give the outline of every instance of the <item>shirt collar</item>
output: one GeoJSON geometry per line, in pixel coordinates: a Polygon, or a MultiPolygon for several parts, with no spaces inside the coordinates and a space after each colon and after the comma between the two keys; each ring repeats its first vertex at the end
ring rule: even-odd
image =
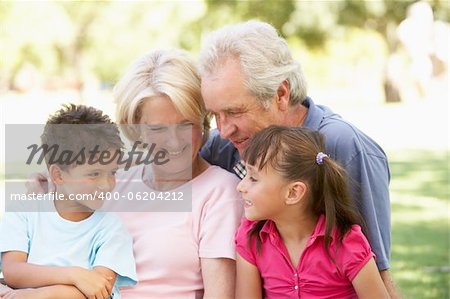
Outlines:
{"type": "Polygon", "coordinates": [[[324,116],[324,111],[317,106],[315,104],[311,98],[310,97],[306,97],[304,101],[303,100],[302,105],[308,108],[307,116],[305,122],[303,126],[316,131],[318,130],[324,116]]]}
{"type": "Polygon", "coordinates": [[[322,214],[320,215],[315,228],[311,236],[312,237],[326,236],[325,235],[326,225],[325,216],[322,214]]]}
{"type": "Polygon", "coordinates": [[[267,237],[271,236],[273,237],[278,235],[278,232],[275,225],[273,221],[269,220],[267,220],[265,224],[263,226],[260,232],[260,238],[263,243],[267,238],[267,237]]]}
{"type": "MultiPolygon", "coordinates": [[[[270,220],[267,220],[265,224],[263,226],[260,232],[260,237],[262,242],[264,242],[269,236],[275,237],[279,235],[274,222],[270,220]]],[[[314,240],[318,237],[324,236],[326,227],[325,216],[321,213],[318,220],[315,228],[312,233],[310,239],[314,238],[314,240]]]]}

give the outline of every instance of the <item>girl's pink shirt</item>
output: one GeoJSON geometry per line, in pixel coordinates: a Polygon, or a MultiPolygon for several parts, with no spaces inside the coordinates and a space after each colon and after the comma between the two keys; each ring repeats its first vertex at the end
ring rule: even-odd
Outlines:
{"type": "Polygon", "coordinates": [[[256,239],[252,237],[252,241],[248,247],[248,233],[255,223],[244,218],[236,235],[236,249],[239,255],[258,268],[262,279],[265,298],[358,298],[351,282],[362,268],[374,255],[366,238],[361,231],[361,227],[355,224],[343,239],[342,244],[338,245],[338,235],[336,230],[332,230],[332,238],[329,251],[335,260],[335,265],[326,253],[324,244],[325,224],[325,217],[321,215],[313,232],[300,258],[298,266],[294,267],[291,262],[286,248],[273,222],[267,221],[260,232],[261,242],[261,249],[259,254],[256,250],[256,239]]]}

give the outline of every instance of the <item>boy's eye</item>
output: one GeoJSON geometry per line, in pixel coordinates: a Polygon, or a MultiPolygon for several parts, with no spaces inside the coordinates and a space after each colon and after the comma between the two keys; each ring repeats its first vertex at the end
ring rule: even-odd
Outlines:
{"type": "Polygon", "coordinates": [[[115,176],[117,172],[117,170],[115,170],[111,172],[111,175],[115,176]]]}
{"type": "Polygon", "coordinates": [[[101,174],[98,172],[92,172],[94,173],[89,173],[88,176],[91,177],[97,177],[101,174]]]}

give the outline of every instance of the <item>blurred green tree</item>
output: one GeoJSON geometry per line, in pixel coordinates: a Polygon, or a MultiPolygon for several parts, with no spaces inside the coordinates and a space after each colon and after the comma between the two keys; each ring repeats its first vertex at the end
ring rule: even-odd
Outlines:
{"type": "MultiPolygon", "coordinates": [[[[377,1],[365,0],[313,1],[295,1],[291,0],[269,1],[250,1],[228,0],[224,1],[212,0],[206,0],[207,12],[202,21],[202,26],[196,26],[204,31],[237,21],[254,18],[269,22],[277,28],[281,35],[289,39],[294,38],[300,40],[308,49],[319,50],[325,47],[328,40],[340,34],[344,30],[352,28],[361,28],[376,32],[381,36],[385,43],[387,51],[386,58],[398,49],[398,40],[396,32],[397,25],[406,17],[408,7],[417,0],[404,0],[400,1],[384,0],[377,1]]],[[[430,3],[435,13],[436,18],[446,21],[450,20],[450,2],[445,0],[432,0],[430,3]]],[[[391,82],[386,73],[384,80],[385,96],[387,101],[400,101],[400,96],[395,82],[391,82]]]]}
{"type": "MultiPolygon", "coordinates": [[[[178,47],[182,46],[180,38],[188,23],[200,18],[204,12],[204,2],[195,2],[189,3],[173,1],[135,1],[131,2],[109,1],[62,1],[16,2],[0,1],[0,85],[4,88],[16,89],[15,83],[18,73],[27,66],[31,65],[46,82],[47,87],[68,87],[81,89],[86,81],[100,81],[109,86],[113,84],[131,61],[149,49],[178,47]]],[[[185,48],[190,49],[199,48],[199,32],[189,40],[185,39],[185,48]]]]}
{"type": "MultiPolygon", "coordinates": [[[[413,0],[393,1],[389,0],[371,1],[366,0],[314,1],[281,0],[273,1],[205,0],[203,1],[134,1],[130,2],[110,1],[52,1],[24,2],[4,1],[0,2],[0,86],[13,88],[17,74],[25,65],[30,64],[37,68],[45,77],[68,80],[80,89],[87,78],[95,77],[109,85],[113,84],[130,61],[149,49],[159,48],[180,47],[196,53],[199,49],[202,35],[223,25],[253,18],[264,20],[274,25],[282,35],[290,40],[296,40],[306,47],[315,50],[323,49],[331,38],[339,38],[347,28],[363,28],[377,32],[384,38],[389,51],[394,51],[396,46],[395,27],[406,16],[406,8],[413,0]]],[[[430,0],[437,18],[448,21],[450,17],[450,3],[444,0],[430,0]]]]}
{"type": "Polygon", "coordinates": [[[74,80],[77,88],[81,90],[87,71],[88,65],[87,60],[88,51],[95,42],[95,38],[92,33],[92,27],[101,14],[111,3],[104,1],[86,1],[80,2],[68,1],[58,2],[69,19],[69,21],[72,26],[72,34],[70,42],[65,44],[55,43],[55,49],[57,53],[59,69],[68,72],[74,80]]]}

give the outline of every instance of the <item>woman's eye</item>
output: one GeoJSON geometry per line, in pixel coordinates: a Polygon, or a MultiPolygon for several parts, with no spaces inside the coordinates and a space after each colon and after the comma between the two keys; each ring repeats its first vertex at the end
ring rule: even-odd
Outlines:
{"type": "Polygon", "coordinates": [[[158,133],[165,132],[167,129],[167,127],[161,126],[147,126],[145,129],[146,132],[149,133],[158,133]]]}
{"type": "Polygon", "coordinates": [[[151,131],[156,132],[162,131],[166,128],[162,127],[151,127],[150,129],[151,131]]]}
{"type": "Polygon", "coordinates": [[[178,126],[179,127],[183,129],[191,129],[193,127],[193,123],[183,123],[178,126]]]}

